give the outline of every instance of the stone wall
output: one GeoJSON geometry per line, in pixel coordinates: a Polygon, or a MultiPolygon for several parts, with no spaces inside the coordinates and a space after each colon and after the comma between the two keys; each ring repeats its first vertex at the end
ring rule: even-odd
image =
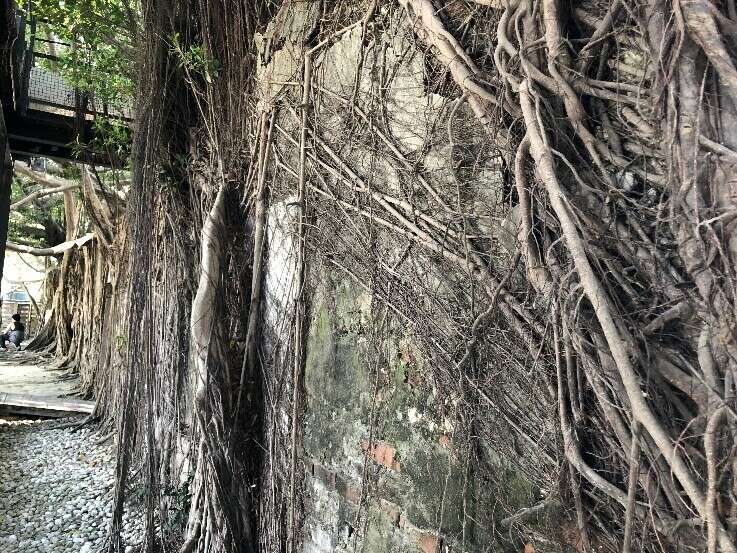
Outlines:
{"type": "MultiPolygon", "coordinates": [[[[452,398],[443,397],[432,381],[432,371],[423,360],[407,328],[381,304],[371,302],[370,294],[344,275],[323,264],[314,270],[311,279],[316,287],[309,316],[304,389],[306,396],[303,416],[302,465],[304,469],[302,538],[304,553],[327,553],[356,550],[364,553],[466,551],[520,551],[524,543],[499,525],[501,519],[510,514],[510,505],[522,508],[534,503],[540,495],[533,485],[494,454],[493,445],[483,445],[496,470],[494,481],[474,473],[466,436],[455,424],[452,398]]],[[[274,321],[284,305],[273,300],[284,290],[291,271],[289,236],[281,230],[290,220],[281,206],[270,213],[280,224],[272,227],[269,267],[267,320],[274,321]]]]}
{"type": "Polygon", "coordinates": [[[510,471],[504,486],[478,481],[468,466],[465,448],[457,447],[451,402],[441,396],[427,378],[425,368],[410,339],[395,320],[372,321],[370,298],[354,284],[331,272],[320,273],[321,280],[310,322],[306,376],[307,403],[304,444],[307,463],[305,552],[353,551],[353,540],[359,539],[359,550],[368,553],[391,552],[482,551],[518,551],[516,544],[496,542],[493,532],[503,514],[494,508],[495,494],[518,495],[522,507],[535,493],[529,484],[510,471]]]}
{"type": "MultiPolygon", "coordinates": [[[[364,553],[466,551],[522,551],[524,540],[498,524],[513,509],[529,506],[539,500],[539,490],[495,455],[493,444],[483,444],[481,454],[469,451],[468,433],[457,428],[454,400],[442,394],[407,325],[379,303],[353,279],[313,257],[310,274],[311,307],[309,316],[302,443],[305,473],[303,539],[305,553],[360,551],[364,553]],[[476,472],[470,459],[482,455],[495,470],[493,480],[476,472]]],[[[324,92],[314,108],[323,135],[357,172],[378,188],[400,195],[405,175],[421,167],[426,179],[449,201],[463,201],[470,215],[468,224],[478,236],[488,237],[484,243],[509,246],[510,236],[497,234],[508,214],[502,202],[502,181],[498,158],[484,150],[486,138],[475,131],[474,117],[467,105],[428,91],[428,69],[424,53],[415,45],[403,18],[396,18],[364,47],[364,68],[359,72],[361,28],[350,30],[315,56],[315,86],[324,92]],[[382,115],[395,148],[415,161],[415,169],[376,154],[370,143],[361,144],[361,123],[330,98],[351,97],[355,86],[360,105],[371,105],[374,93],[383,86],[382,115]],[[380,55],[382,68],[391,68],[391,79],[375,65],[380,55]],[[472,160],[473,170],[464,170],[464,155],[472,160]]],[[[294,178],[299,156],[294,142],[283,135],[298,136],[298,122],[285,104],[298,104],[304,39],[315,26],[315,3],[289,3],[260,39],[260,103],[265,110],[277,106],[279,131],[273,134],[280,161],[293,171],[277,172],[273,182],[294,178]]],[[[269,335],[279,335],[276,325],[291,302],[290,287],[294,269],[290,211],[291,197],[274,204],[270,213],[266,320],[273,326],[269,335]]],[[[377,236],[389,258],[401,256],[390,235],[377,236]]],[[[426,259],[428,286],[444,292],[426,259]]]]}

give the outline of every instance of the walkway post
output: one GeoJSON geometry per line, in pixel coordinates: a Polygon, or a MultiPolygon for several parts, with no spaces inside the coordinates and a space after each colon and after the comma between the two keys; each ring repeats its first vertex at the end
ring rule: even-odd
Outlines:
{"type": "MultiPolygon", "coordinates": [[[[3,274],[11,197],[11,190],[13,175],[13,165],[10,150],[8,133],[4,117],[5,109],[12,111],[13,107],[13,87],[9,84],[14,82],[12,64],[13,57],[12,50],[17,34],[16,6],[14,0],[0,0],[0,281],[3,274]]],[[[0,309],[2,306],[2,296],[0,296],[0,309]]]]}
{"type": "MultiPolygon", "coordinates": [[[[0,281],[3,274],[8,229],[11,198],[11,191],[13,175],[13,164],[8,141],[8,137],[3,113],[0,109],[0,215],[0,281]]],[[[0,296],[0,309],[2,306],[2,300],[0,296]]]]}

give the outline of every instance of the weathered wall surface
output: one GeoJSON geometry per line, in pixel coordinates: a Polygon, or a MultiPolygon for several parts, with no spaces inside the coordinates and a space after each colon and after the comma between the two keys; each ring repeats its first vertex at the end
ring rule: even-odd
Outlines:
{"type": "MultiPolygon", "coordinates": [[[[474,471],[467,433],[457,428],[456,398],[445,395],[434,382],[432,367],[423,359],[410,327],[354,280],[315,258],[309,279],[314,293],[309,319],[304,388],[306,395],[303,417],[302,454],[305,469],[303,539],[305,553],[361,550],[367,553],[459,551],[520,551],[524,542],[498,524],[503,517],[538,500],[536,487],[496,456],[493,444],[484,444],[482,454],[495,469],[494,481],[474,471]],[[498,540],[505,533],[511,540],[498,540]]],[[[422,53],[410,39],[411,33],[399,20],[362,48],[360,26],[349,31],[315,55],[315,86],[324,93],[316,106],[321,135],[359,176],[379,189],[400,196],[405,193],[407,175],[421,167],[424,178],[442,201],[462,202],[469,217],[467,222],[485,244],[503,248],[512,238],[498,233],[507,214],[498,159],[483,148],[486,138],[473,128],[473,117],[467,105],[428,91],[428,68],[422,53]],[[367,120],[341,106],[354,92],[359,106],[372,106],[378,93],[383,95],[380,119],[388,125],[387,139],[406,161],[376,155],[375,143],[362,141],[367,120]]],[[[314,28],[315,4],[293,4],[288,12],[281,12],[260,42],[262,50],[259,82],[262,107],[276,106],[279,129],[273,133],[280,169],[275,180],[295,179],[299,158],[295,140],[299,130],[296,114],[279,106],[282,96],[299,97],[304,37],[314,28]]],[[[273,336],[285,331],[279,325],[289,306],[294,247],[290,240],[289,196],[271,210],[269,227],[271,240],[266,284],[267,318],[273,336]]],[[[390,233],[376,236],[388,264],[399,264],[403,249],[390,233]]],[[[429,257],[425,265],[427,288],[449,295],[429,257]]],[[[339,183],[339,177],[326,171],[325,180],[339,183]]]]}
{"type": "MultiPolygon", "coordinates": [[[[153,2],[155,29],[144,36],[145,84],[134,151],[140,152],[130,195],[130,280],[125,298],[126,366],[112,406],[120,409],[120,490],[126,490],[126,466],[145,476],[154,492],[161,490],[154,468],[167,467],[173,436],[193,430],[196,463],[186,535],[198,550],[307,551],[560,551],[559,542],[581,551],[710,549],[734,552],[732,433],[721,405],[734,397],[734,261],[728,193],[736,153],[721,143],[733,111],[711,101],[724,95],[722,72],[733,75],[731,55],[719,42],[720,6],[708,14],[709,31],[693,1],[677,12],[669,3],[576,3],[567,10],[555,3],[477,2],[285,0],[281,3],[153,2]],[[269,210],[268,276],[261,271],[264,213],[269,210]],[[198,389],[193,401],[178,402],[188,381],[198,389]],[[253,29],[259,29],[258,56],[251,56],[253,29]],[[170,37],[181,37],[191,50],[172,48],[170,37]],[[534,516],[559,516],[536,527],[534,516]],[[183,225],[166,209],[178,206],[183,225]],[[185,162],[193,149],[203,157],[185,162]]],[[[116,496],[118,522],[125,493],[116,496]]]]}
{"type": "Polygon", "coordinates": [[[470,469],[464,444],[457,444],[452,398],[443,397],[427,378],[427,372],[404,328],[389,316],[375,313],[372,318],[370,296],[340,275],[327,272],[319,274],[321,280],[311,321],[306,374],[307,405],[304,444],[307,463],[305,552],[353,551],[354,540],[359,539],[360,550],[370,553],[388,552],[487,551],[520,550],[512,543],[498,543],[493,534],[505,512],[494,506],[499,495],[523,508],[536,494],[530,483],[498,464],[499,473],[509,472],[495,483],[480,481],[470,469]]]}

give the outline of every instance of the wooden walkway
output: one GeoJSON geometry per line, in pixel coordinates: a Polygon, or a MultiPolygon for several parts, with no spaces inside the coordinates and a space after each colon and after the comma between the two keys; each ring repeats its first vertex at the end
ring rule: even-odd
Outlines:
{"type": "Polygon", "coordinates": [[[77,414],[92,414],[95,403],[91,401],[38,396],[34,396],[27,394],[20,394],[4,393],[0,392],[0,414],[26,415],[50,417],[64,417],[77,414]]]}
{"type": "Polygon", "coordinates": [[[0,414],[52,417],[62,417],[80,414],[91,414],[94,408],[94,402],[81,400],[72,397],[79,379],[66,376],[63,371],[48,370],[31,362],[23,353],[12,354],[3,352],[0,356],[0,414]]]}

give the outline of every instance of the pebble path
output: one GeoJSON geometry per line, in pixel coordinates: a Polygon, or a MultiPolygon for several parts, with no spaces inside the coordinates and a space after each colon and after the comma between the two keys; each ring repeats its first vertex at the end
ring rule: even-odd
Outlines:
{"type": "MultiPolygon", "coordinates": [[[[114,482],[115,459],[110,441],[99,446],[100,433],[90,428],[83,428],[75,432],[61,426],[65,421],[0,421],[0,553],[97,553],[104,548],[110,519],[111,499],[114,482]]],[[[127,553],[138,550],[135,536],[142,535],[140,522],[134,514],[124,519],[123,537],[127,553]]]]}

